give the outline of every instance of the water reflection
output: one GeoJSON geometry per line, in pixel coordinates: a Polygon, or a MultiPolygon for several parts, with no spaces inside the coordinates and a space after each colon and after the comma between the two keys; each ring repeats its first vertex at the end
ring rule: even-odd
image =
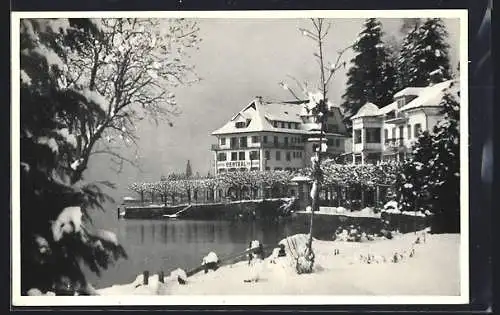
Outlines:
{"type": "Polygon", "coordinates": [[[308,229],[306,224],[294,222],[282,222],[278,223],[260,222],[199,221],[177,220],[121,220],[117,222],[120,241],[124,246],[129,256],[129,260],[122,260],[103,273],[101,279],[89,273],[89,279],[97,288],[133,281],[137,275],[146,270],[155,273],[161,270],[168,272],[173,269],[178,268],[188,269],[199,265],[203,257],[210,251],[215,251],[221,258],[243,251],[251,240],[258,239],[267,245],[273,245],[286,236],[298,233],[306,233],[308,229]]]}

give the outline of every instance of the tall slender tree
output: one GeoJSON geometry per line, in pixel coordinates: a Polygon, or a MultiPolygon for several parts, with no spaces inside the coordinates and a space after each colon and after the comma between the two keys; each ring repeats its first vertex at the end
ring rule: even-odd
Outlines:
{"type": "MultiPolygon", "coordinates": [[[[319,192],[321,188],[321,183],[323,179],[323,172],[321,168],[321,160],[323,156],[322,152],[326,152],[326,144],[324,140],[328,118],[328,107],[331,106],[328,97],[328,90],[329,84],[338,70],[345,67],[345,62],[342,61],[342,56],[351,46],[338,51],[335,63],[326,63],[324,45],[325,41],[330,29],[331,24],[320,18],[317,19],[312,19],[313,28],[311,30],[307,29],[300,29],[303,35],[313,40],[317,45],[317,51],[314,55],[319,65],[319,83],[316,91],[309,91],[307,83],[300,84],[298,80],[295,80],[309,100],[309,104],[306,105],[306,112],[311,113],[318,126],[318,132],[313,136],[318,138],[318,142],[314,149],[314,156],[311,158],[313,183],[310,194],[312,201],[311,207],[310,226],[309,235],[304,252],[298,255],[296,265],[296,269],[298,273],[312,273],[315,259],[315,255],[312,247],[314,227],[314,213],[319,210],[319,192]]],[[[281,84],[284,89],[288,91],[298,100],[301,100],[294,91],[286,84],[282,82],[281,84]]]]}
{"type": "Polygon", "coordinates": [[[390,59],[390,54],[382,39],[383,34],[381,22],[374,18],[368,18],[363,25],[363,29],[360,33],[353,47],[356,55],[351,61],[351,66],[347,73],[347,87],[343,97],[343,102],[341,105],[344,111],[345,122],[350,130],[351,124],[350,117],[356,114],[359,109],[367,102],[372,102],[379,106],[391,103],[395,88],[395,70],[390,59]]]}

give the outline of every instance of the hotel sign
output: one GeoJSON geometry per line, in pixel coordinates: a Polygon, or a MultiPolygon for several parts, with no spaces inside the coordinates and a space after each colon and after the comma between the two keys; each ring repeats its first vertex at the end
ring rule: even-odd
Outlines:
{"type": "Polygon", "coordinates": [[[229,162],[225,162],[225,167],[230,168],[245,167],[249,167],[251,166],[251,162],[249,161],[227,161],[229,162]]]}
{"type": "Polygon", "coordinates": [[[249,168],[255,166],[259,166],[259,161],[255,160],[257,161],[228,161],[224,162],[224,161],[217,162],[217,166],[219,167],[232,168],[249,168]]]}

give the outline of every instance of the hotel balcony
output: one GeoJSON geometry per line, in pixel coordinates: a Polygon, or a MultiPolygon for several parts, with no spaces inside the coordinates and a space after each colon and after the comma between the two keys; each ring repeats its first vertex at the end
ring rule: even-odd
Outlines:
{"type": "Polygon", "coordinates": [[[394,150],[405,146],[405,143],[403,138],[389,138],[385,140],[385,149],[388,150],[394,150]]]}
{"type": "Polygon", "coordinates": [[[282,149],[299,150],[303,150],[305,145],[301,144],[291,144],[279,143],[269,142],[267,143],[253,143],[249,145],[245,145],[243,146],[239,144],[234,145],[230,146],[226,146],[222,147],[218,144],[212,144],[211,146],[211,151],[230,150],[252,149],[254,148],[269,148],[282,149]]]}
{"type": "Polygon", "coordinates": [[[408,117],[406,117],[406,115],[399,113],[391,115],[387,115],[384,122],[387,124],[400,124],[405,123],[408,121],[408,117]]]}
{"type": "Polygon", "coordinates": [[[269,142],[267,143],[261,143],[261,147],[264,148],[286,149],[298,150],[302,150],[304,149],[304,145],[302,144],[293,144],[287,143],[289,144],[283,143],[279,143],[269,142]]]}
{"type": "Polygon", "coordinates": [[[365,142],[361,143],[355,143],[353,146],[353,152],[355,153],[359,153],[367,151],[375,152],[382,151],[383,149],[382,143],[368,143],[365,142]]]}

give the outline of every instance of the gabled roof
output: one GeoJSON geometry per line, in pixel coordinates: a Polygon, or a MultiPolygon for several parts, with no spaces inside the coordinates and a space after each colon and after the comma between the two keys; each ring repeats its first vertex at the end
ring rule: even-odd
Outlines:
{"type": "MultiPolygon", "coordinates": [[[[418,96],[399,109],[399,112],[422,107],[439,107],[443,97],[447,92],[456,93],[459,91],[459,80],[450,80],[442,82],[426,87],[410,87],[402,90],[395,94],[394,99],[406,95],[418,96]]],[[[372,117],[381,116],[398,109],[396,101],[379,109],[375,104],[369,103],[362,106],[356,115],[352,116],[350,120],[363,117],[372,117]]]]}
{"type": "Polygon", "coordinates": [[[288,122],[301,123],[302,121],[300,117],[300,112],[304,105],[293,104],[287,103],[264,103],[260,108],[264,114],[264,117],[270,120],[283,121],[288,122]]]}
{"type": "Polygon", "coordinates": [[[397,110],[397,102],[394,102],[390,104],[383,107],[379,109],[379,115],[384,115],[389,113],[395,110],[397,110]]]}
{"type": "Polygon", "coordinates": [[[459,86],[458,81],[454,80],[449,80],[447,81],[441,82],[431,86],[425,88],[421,90],[419,96],[401,108],[400,111],[404,111],[417,108],[424,107],[440,107],[441,101],[446,93],[457,93],[459,90],[459,86]]]}
{"type": "Polygon", "coordinates": [[[223,126],[211,133],[215,135],[246,132],[269,131],[299,133],[304,133],[304,130],[291,129],[285,128],[275,128],[272,124],[272,120],[295,123],[301,123],[300,114],[303,105],[297,102],[262,102],[258,99],[255,99],[248,105],[238,113],[232,117],[233,118],[223,126]],[[249,124],[246,128],[236,128],[235,122],[238,117],[244,117],[251,120],[249,124]]]}
{"type": "Polygon", "coordinates": [[[379,110],[378,106],[372,103],[368,102],[360,108],[358,112],[353,117],[352,115],[351,120],[358,118],[365,117],[374,117],[379,116],[379,110]]]}
{"type": "Polygon", "coordinates": [[[408,87],[394,94],[394,98],[398,98],[402,96],[409,96],[413,95],[414,96],[418,96],[421,91],[427,87],[408,87]]]}

